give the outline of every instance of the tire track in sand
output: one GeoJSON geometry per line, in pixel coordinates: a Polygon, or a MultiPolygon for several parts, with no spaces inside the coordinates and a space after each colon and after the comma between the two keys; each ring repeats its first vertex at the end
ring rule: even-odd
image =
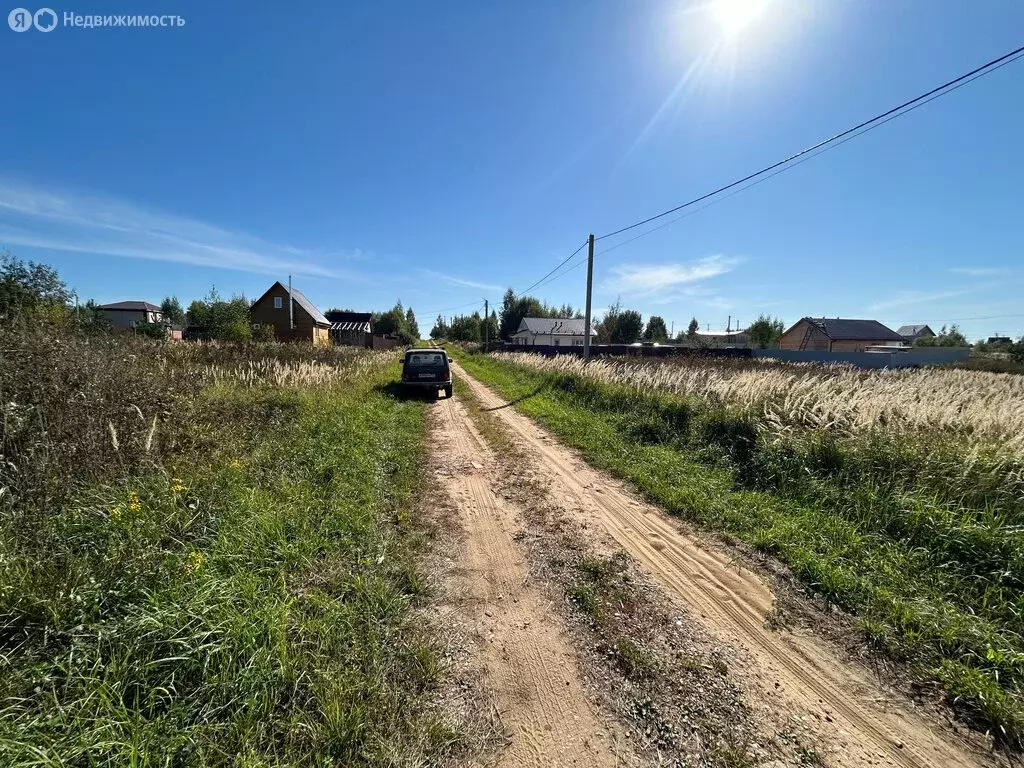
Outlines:
{"type": "Polygon", "coordinates": [[[494,694],[510,743],[497,759],[497,766],[536,768],[552,766],[621,766],[624,760],[616,755],[622,736],[611,726],[604,724],[592,708],[577,671],[574,654],[558,623],[557,616],[537,589],[530,586],[528,564],[512,537],[521,528],[517,509],[491,491],[488,475],[497,467],[492,453],[469,419],[464,407],[458,400],[446,399],[437,402],[432,415],[433,443],[445,448],[436,471],[460,511],[467,538],[466,587],[487,683],[494,694]]]}
{"type": "Polygon", "coordinates": [[[882,706],[886,696],[862,670],[839,661],[825,645],[811,636],[771,631],[763,624],[774,603],[771,591],[755,573],[735,566],[726,554],[707,550],[680,529],[680,522],[635,496],[621,483],[590,467],[530,420],[460,368],[456,368],[482,404],[500,417],[514,435],[540,458],[535,469],[549,487],[557,488],[566,509],[602,529],[633,556],[670,595],[686,604],[705,621],[709,630],[734,646],[747,649],[754,664],[754,679],[764,696],[778,700],[770,703],[794,709],[818,731],[836,766],[896,766],[900,768],[966,767],[986,764],[981,756],[933,730],[924,718],[898,706],[882,706]]]}

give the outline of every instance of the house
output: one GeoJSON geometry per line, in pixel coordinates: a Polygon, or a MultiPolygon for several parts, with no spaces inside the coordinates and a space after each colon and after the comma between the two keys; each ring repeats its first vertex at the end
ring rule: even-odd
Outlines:
{"type": "Polygon", "coordinates": [[[275,338],[279,341],[303,341],[317,345],[328,344],[330,340],[329,331],[332,323],[298,290],[287,286],[277,281],[258,299],[250,306],[250,321],[255,325],[269,325],[274,328],[275,338]]]}
{"type": "Polygon", "coordinates": [[[106,321],[114,328],[124,330],[134,329],[138,324],[166,324],[166,320],[160,307],[144,301],[121,301],[96,307],[97,316],[106,321]]]}
{"type": "Polygon", "coordinates": [[[902,346],[905,342],[904,337],[875,320],[804,317],[784,333],[780,340],[779,349],[837,352],[864,352],[870,346],[902,346]]]}
{"type": "Polygon", "coordinates": [[[908,344],[912,345],[920,338],[934,338],[937,334],[927,325],[903,325],[896,331],[908,344]]]}
{"type": "Polygon", "coordinates": [[[1013,343],[1013,339],[1010,337],[997,335],[997,336],[988,337],[985,343],[989,345],[1008,345],[1013,343]]]}
{"type": "Polygon", "coordinates": [[[337,345],[360,347],[372,347],[372,314],[368,312],[364,313],[334,310],[324,313],[330,323],[330,337],[337,345]]]}
{"type": "MultiPolygon", "coordinates": [[[[584,346],[584,337],[585,319],[547,318],[528,318],[523,318],[518,329],[511,337],[511,343],[515,345],[530,345],[575,346],[580,347],[584,346]]],[[[590,330],[591,340],[598,334],[592,326],[590,330]]]]}
{"type": "Polygon", "coordinates": [[[703,347],[723,348],[732,347],[746,347],[749,342],[749,336],[747,330],[734,329],[736,330],[697,330],[695,335],[698,344],[703,347]]]}

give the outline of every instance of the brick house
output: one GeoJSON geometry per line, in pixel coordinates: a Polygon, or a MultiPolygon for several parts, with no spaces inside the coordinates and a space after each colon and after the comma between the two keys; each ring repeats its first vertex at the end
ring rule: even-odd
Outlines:
{"type": "Polygon", "coordinates": [[[785,350],[801,350],[825,352],[864,352],[870,346],[901,346],[906,343],[904,337],[875,320],[831,318],[816,318],[804,317],[781,336],[779,348],[785,350]]]}
{"type": "Polygon", "coordinates": [[[287,286],[277,281],[258,299],[250,306],[250,322],[255,325],[269,325],[274,328],[275,338],[279,341],[301,341],[319,345],[330,343],[329,329],[332,323],[300,291],[292,286],[290,294],[287,286]]]}

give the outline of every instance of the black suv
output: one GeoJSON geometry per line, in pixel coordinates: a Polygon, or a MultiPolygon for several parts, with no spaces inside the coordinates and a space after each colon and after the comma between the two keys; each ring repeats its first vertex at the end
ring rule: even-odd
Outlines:
{"type": "Polygon", "coordinates": [[[429,348],[425,349],[411,349],[406,351],[403,364],[402,375],[402,386],[411,389],[432,390],[436,394],[439,389],[443,389],[447,398],[452,397],[453,389],[451,369],[450,365],[451,361],[445,350],[441,349],[429,348]]]}

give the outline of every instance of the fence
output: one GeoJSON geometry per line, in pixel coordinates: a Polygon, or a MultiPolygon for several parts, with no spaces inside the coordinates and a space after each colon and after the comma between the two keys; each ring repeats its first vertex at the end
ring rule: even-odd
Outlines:
{"type": "MultiPolygon", "coordinates": [[[[713,357],[746,358],[752,357],[752,350],[740,348],[698,348],[670,345],[652,346],[642,346],[607,344],[591,344],[591,356],[661,357],[659,358],[680,356],[695,357],[713,357]]],[[[531,345],[520,345],[504,343],[501,351],[512,352],[527,352],[552,357],[559,355],[583,356],[583,346],[531,345]]]]}
{"type": "Polygon", "coordinates": [[[918,367],[928,365],[938,365],[949,364],[966,360],[970,353],[970,349],[965,347],[925,347],[896,352],[826,352],[770,349],[762,350],[753,350],[753,358],[768,358],[797,363],[844,363],[867,369],[918,367]]]}
{"type": "MultiPolygon", "coordinates": [[[[743,348],[697,348],[669,345],[655,346],[608,345],[591,345],[592,356],[642,357],[647,358],[686,357],[744,358],[768,358],[797,363],[848,364],[867,369],[915,367],[956,363],[968,359],[970,348],[927,347],[911,349],[899,352],[826,352],[770,349],[758,350],[743,348]]],[[[517,345],[505,343],[502,347],[502,351],[527,352],[549,357],[560,355],[583,356],[583,347],[546,345],[517,345]]]]}

